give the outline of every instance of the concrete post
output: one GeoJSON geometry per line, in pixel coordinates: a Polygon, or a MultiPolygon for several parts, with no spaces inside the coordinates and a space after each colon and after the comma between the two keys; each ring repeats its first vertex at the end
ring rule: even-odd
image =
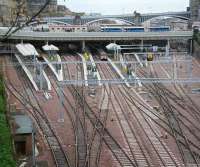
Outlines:
{"type": "MultiPolygon", "coordinates": [[[[135,62],[134,67],[134,73],[136,77],[136,75],[137,71],[136,67],[137,69],[136,64],[135,62]]],[[[134,79],[134,86],[136,89],[136,78],[135,76],[134,79]]]]}
{"type": "Polygon", "coordinates": [[[170,42],[169,38],[167,41],[166,52],[166,57],[169,56],[170,43],[170,42]]]}
{"type": "Polygon", "coordinates": [[[145,41],[141,40],[141,49],[140,47],[141,52],[143,52],[144,46],[144,42],[145,41]]]}
{"type": "Polygon", "coordinates": [[[187,63],[188,69],[188,78],[192,78],[193,77],[192,72],[193,68],[192,61],[192,57],[189,63],[187,63]]]}
{"type": "Polygon", "coordinates": [[[176,59],[177,58],[173,57],[173,79],[176,80],[177,78],[177,64],[176,59]]]}
{"type": "Polygon", "coordinates": [[[84,51],[86,46],[85,41],[82,41],[82,51],[84,51]]]}
{"type": "Polygon", "coordinates": [[[189,50],[190,52],[190,56],[192,56],[193,50],[193,40],[191,38],[190,42],[190,46],[189,50]]]}
{"type": "Polygon", "coordinates": [[[114,48],[114,59],[116,62],[118,58],[117,55],[118,55],[117,52],[118,49],[116,48],[114,48]]]}
{"type": "Polygon", "coordinates": [[[116,57],[117,61],[121,60],[119,58],[119,52],[117,48],[116,53],[116,57]]]}
{"type": "Polygon", "coordinates": [[[169,38],[167,42],[168,48],[169,50],[170,48],[170,42],[169,38]]]}

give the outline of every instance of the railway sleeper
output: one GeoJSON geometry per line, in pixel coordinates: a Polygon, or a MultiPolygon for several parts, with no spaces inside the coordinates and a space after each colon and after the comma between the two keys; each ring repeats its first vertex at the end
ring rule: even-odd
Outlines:
{"type": "Polygon", "coordinates": [[[58,142],[56,138],[54,136],[50,136],[48,137],[47,137],[49,141],[57,143],[58,142]]]}
{"type": "Polygon", "coordinates": [[[51,148],[56,151],[57,150],[61,149],[59,148],[61,147],[57,145],[55,146],[56,145],[51,145],[51,148]]]}
{"type": "MultiPolygon", "coordinates": [[[[143,156],[143,154],[135,152],[134,153],[134,157],[135,157],[137,162],[139,165],[140,166],[145,167],[143,166],[148,166],[146,158],[143,156]]],[[[132,155],[131,158],[132,159],[133,159],[132,155]]]]}
{"type": "Polygon", "coordinates": [[[62,153],[57,151],[56,153],[54,150],[54,154],[57,161],[61,163],[65,163],[66,161],[65,157],[62,153]]]}
{"type": "Polygon", "coordinates": [[[59,148],[59,144],[58,141],[53,141],[50,139],[51,140],[47,139],[50,145],[55,147],[58,146],[59,148]]]}

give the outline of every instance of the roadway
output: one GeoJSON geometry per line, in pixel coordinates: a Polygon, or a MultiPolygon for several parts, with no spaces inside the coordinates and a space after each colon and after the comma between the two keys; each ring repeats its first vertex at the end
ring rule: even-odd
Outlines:
{"type": "MultiPolygon", "coordinates": [[[[11,36],[9,39],[13,39],[32,41],[117,41],[122,40],[126,41],[131,40],[172,40],[177,39],[181,40],[188,39],[192,39],[193,33],[192,31],[179,31],[159,32],[37,32],[19,31],[11,36]]],[[[0,30],[0,39],[2,38],[5,33],[6,32],[2,30],[1,32],[0,30]]]]}

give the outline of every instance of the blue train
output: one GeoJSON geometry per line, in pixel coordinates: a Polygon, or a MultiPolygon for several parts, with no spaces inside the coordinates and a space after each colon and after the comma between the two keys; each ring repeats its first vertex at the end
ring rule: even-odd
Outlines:
{"type": "Polygon", "coordinates": [[[101,27],[101,32],[144,32],[145,31],[144,27],[124,27],[118,26],[120,27],[113,26],[115,27],[109,26],[107,27],[101,27]]]}
{"type": "Polygon", "coordinates": [[[144,32],[145,31],[144,27],[125,27],[123,28],[125,32],[144,32]]]}
{"type": "Polygon", "coordinates": [[[168,26],[164,26],[160,27],[150,27],[148,28],[150,32],[159,32],[170,31],[170,27],[168,26]]]}
{"type": "Polygon", "coordinates": [[[120,27],[101,27],[101,32],[123,32],[122,28],[120,27]]]}
{"type": "Polygon", "coordinates": [[[150,27],[146,29],[143,27],[129,27],[117,26],[119,27],[115,26],[108,26],[104,27],[101,27],[101,32],[147,32],[145,31],[150,32],[159,32],[170,31],[170,27],[169,26],[157,27],[150,27]]]}

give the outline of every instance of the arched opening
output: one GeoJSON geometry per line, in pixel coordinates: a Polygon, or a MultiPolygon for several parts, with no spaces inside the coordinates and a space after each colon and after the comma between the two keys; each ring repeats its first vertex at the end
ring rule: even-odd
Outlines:
{"type": "Polygon", "coordinates": [[[113,18],[101,18],[103,19],[99,19],[91,21],[85,24],[88,28],[88,31],[99,31],[101,30],[101,26],[105,26],[108,25],[113,26],[128,25],[128,26],[135,25],[134,23],[123,19],[113,18]]]}
{"type": "Polygon", "coordinates": [[[184,17],[180,16],[172,16],[169,15],[165,16],[159,16],[151,18],[143,22],[142,25],[143,26],[146,28],[153,27],[170,27],[170,30],[173,31],[184,31],[188,30],[188,28],[189,18],[184,17]]]}
{"type": "Polygon", "coordinates": [[[50,23],[55,24],[68,25],[70,26],[71,24],[65,22],[53,20],[54,21],[48,21],[50,22],[46,21],[36,21],[29,23],[29,26],[34,26],[42,24],[52,24],[50,23]]]}

